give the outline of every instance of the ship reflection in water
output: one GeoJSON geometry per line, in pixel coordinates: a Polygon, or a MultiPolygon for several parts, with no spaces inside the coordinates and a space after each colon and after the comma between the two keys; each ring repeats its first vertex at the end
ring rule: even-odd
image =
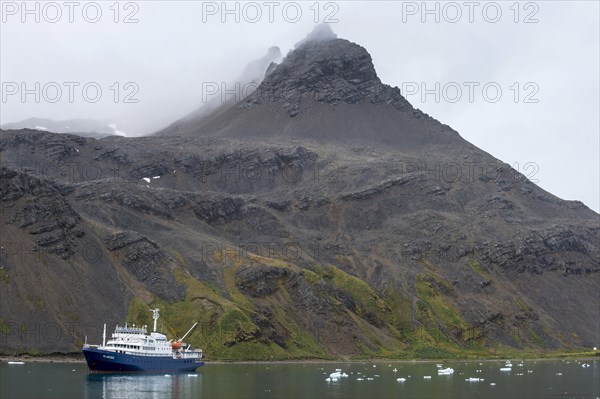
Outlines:
{"type": "Polygon", "coordinates": [[[124,373],[120,374],[114,373],[107,374],[101,373],[87,375],[86,398],[119,399],[126,399],[143,397],[149,399],[155,398],[160,399],[172,397],[175,398],[181,398],[196,397],[200,395],[202,383],[202,375],[194,373],[153,374],[124,373]]]}

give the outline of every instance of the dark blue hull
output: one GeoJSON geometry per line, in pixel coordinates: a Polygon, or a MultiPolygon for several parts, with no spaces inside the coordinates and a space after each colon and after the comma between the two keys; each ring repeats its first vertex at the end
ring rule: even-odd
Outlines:
{"type": "Polygon", "coordinates": [[[84,348],[83,352],[90,370],[97,371],[113,371],[154,372],[190,372],[205,364],[201,359],[175,359],[171,357],[141,356],[102,350],[94,348],[84,348]]]}

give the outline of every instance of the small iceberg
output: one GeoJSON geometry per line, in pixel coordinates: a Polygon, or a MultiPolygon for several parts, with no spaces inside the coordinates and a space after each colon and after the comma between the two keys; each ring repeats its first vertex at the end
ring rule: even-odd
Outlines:
{"type": "Polygon", "coordinates": [[[454,369],[453,369],[449,367],[448,368],[442,369],[438,369],[438,375],[452,375],[454,373],[454,369]]]}

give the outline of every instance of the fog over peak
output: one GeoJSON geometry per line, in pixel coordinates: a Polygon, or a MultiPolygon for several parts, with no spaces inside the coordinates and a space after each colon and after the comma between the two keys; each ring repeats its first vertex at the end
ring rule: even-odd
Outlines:
{"type": "Polygon", "coordinates": [[[334,33],[330,25],[331,24],[323,23],[315,26],[311,32],[301,41],[295,44],[295,49],[307,43],[314,42],[319,42],[333,40],[337,38],[337,34],[334,33]]]}
{"type": "MultiPolygon", "coordinates": [[[[239,87],[239,92],[248,95],[256,90],[264,78],[268,69],[271,65],[280,63],[283,58],[280,48],[277,46],[271,46],[263,57],[250,62],[245,66],[241,74],[234,80],[226,84],[225,87],[230,89],[235,87],[239,87]]],[[[223,87],[221,87],[215,82],[205,82],[209,84],[202,89],[206,92],[197,94],[204,103],[196,110],[184,117],[183,120],[189,120],[207,115],[209,113],[225,103],[237,102],[240,98],[237,96],[224,96],[223,87]],[[209,96],[207,94],[215,92],[209,96]]]]}
{"type": "Polygon", "coordinates": [[[271,63],[280,63],[283,57],[280,48],[277,46],[273,46],[268,49],[267,54],[260,58],[247,64],[242,73],[236,80],[238,82],[243,85],[253,82],[260,84],[265,75],[267,69],[271,63]]]}

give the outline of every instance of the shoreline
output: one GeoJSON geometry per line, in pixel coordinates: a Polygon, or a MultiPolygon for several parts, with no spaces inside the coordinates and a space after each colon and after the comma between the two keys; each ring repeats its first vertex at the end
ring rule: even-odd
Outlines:
{"type": "MultiPolygon", "coordinates": [[[[581,353],[582,357],[575,353],[570,354],[542,357],[531,357],[509,356],[505,358],[472,358],[424,359],[410,359],[376,358],[354,359],[345,358],[335,359],[305,359],[279,360],[275,359],[271,360],[239,360],[205,359],[207,364],[217,364],[221,365],[228,364],[324,364],[330,363],[334,364],[345,363],[394,363],[398,364],[407,363],[426,363],[459,362],[496,362],[510,359],[517,360],[537,361],[554,360],[600,360],[600,352],[593,356],[581,353]]],[[[33,363],[86,363],[83,354],[75,353],[66,353],[68,354],[28,355],[0,355],[0,363],[6,363],[12,361],[19,361],[33,363]]]]}

